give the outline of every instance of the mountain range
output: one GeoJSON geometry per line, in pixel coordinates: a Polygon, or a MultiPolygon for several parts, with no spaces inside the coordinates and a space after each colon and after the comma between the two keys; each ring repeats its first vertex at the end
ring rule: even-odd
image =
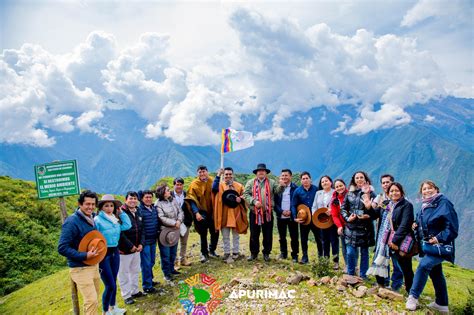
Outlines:
{"type": "MultiPolygon", "coordinates": [[[[474,131],[473,127],[474,103],[473,99],[459,99],[450,97],[406,109],[412,117],[412,123],[399,127],[382,129],[363,135],[347,135],[340,133],[331,133],[345,114],[354,117],[351,106],[330,110],[324,107],[314,109],[301,116],[305,119],[311,117],[313,123],[308,129],[307,139],[276,141],[257,141],[255,146],[249,149],[225,154],[225,164],[233,167],[238,173],[250,173],[258,163],[263,162],[277,175],[282,168],[288,167],[297,172],[308,170],[313,176],[316,183],[321,175],[327,174],[334,178],[342,178],[348,183],[352,174],[358,170],[368,171],[376,190],[380,190],[378,177],[384,173],[391,173],[403,184],[410,200],[419,205],[418,185],[421,181],[429,178],[438,183],[441,189],[455,205],[460,221],[460,235],[457,241],[457,263],[474,269],[474,247],[470,241],[474,236],[471,227],[474,223],[473,208],[474,131]]],[[[197,164],[205,164],[212,171],[218,168],[220,160],[219,147],[180,146],[165,137],[154,140],[145,138],[143,132],[146,122],[132,111],[112,110],[105,114],[104,127],[112,131],[113,142],[92,134],[68,133],[54,134],[57,144],[50,148],[41,148],[22,145],[0,144],[0,174],[30,180],[34,179],[33,165],[59,160],[77,159],[82,188],[89,188],[99,192],[122,194],[127,191],[147,188],[164,176],[185,176],[194,175],[197,164]]],[[[301,120],[288,120],[284,127],[288,130],[298,130],[301,120]]],[[[244,125],[255,127],[246,129],[255,133],[263,127],[249,121],[244,121],[244,125]]],[[[216,118],[212,125],[216,128],[227,127],[227,121],[216,118]]]]}

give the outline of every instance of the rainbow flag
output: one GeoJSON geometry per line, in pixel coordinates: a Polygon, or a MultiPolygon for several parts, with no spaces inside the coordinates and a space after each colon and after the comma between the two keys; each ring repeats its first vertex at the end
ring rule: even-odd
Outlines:
{"type": "Polygon", "coordinates": [[[253,133],[246,131],[237,131],[233,129],[228,128],[226,129],[222,129],[222,142],[221,153],[226,153],[240,150],[248,148],[254,146],[253,133]]]}

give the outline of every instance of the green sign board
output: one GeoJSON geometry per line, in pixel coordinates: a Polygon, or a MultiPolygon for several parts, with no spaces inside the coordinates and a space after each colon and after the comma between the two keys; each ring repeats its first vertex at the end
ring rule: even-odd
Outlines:
{"type": "Polygon", "coordinates": [[[66,161],[61,161],[38,165],[34,166],[38,198],[41,199],[53,198],[57,197],[80,194],[79,179],[76,160],[70,160],[66,161]]]}

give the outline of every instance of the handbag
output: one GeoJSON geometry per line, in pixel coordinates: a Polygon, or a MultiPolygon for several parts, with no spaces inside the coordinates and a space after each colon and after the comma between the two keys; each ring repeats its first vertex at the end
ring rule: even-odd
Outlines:
{"type": "Polygon", "coordinates": [[[426,241],[422,241],[422,251],[426,254],[434,256],[444,257],[453,255],[454,251],[454,247],[452,245],[446,244],[430,244],[430,243],[426,241]]]}
{"type": "MultiPolygon", "coordinates": [[[[419,250],[418,249],[418,245],[415,239],[412,235],[409,234],[404,237],[399,247],[399,255],[403,257],[411,257],[417,254],[418,254],[419,250]]],[[[393,226],[392,218],[390,216],[391,231],[387,243],[392,243],[392,240],[395,233],[393,226]]]]}

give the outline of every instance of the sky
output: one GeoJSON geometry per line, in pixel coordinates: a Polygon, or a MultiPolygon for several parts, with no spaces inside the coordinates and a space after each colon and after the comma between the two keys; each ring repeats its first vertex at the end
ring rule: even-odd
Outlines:
{"type": "MultiPolygon", "coordinates": [[[[343,116],[333,134],[364,134],[378,130],[409,124],[413,119],[406,109],[450,96],[465,98],[474,98],[474,8],[472,1],[451,0],[387,1],[222,1],[218,2],[204,1],[0,1],[0,142],[52,148],[56,142],[52,132],[71,132],[92,133],[103,139],[114,140],[102,126],[109,110],[131,109],[147,121],[142,136],[154,139],[165,136],[180,145],[217,145],[220,140],[220,131],[212,127],[212,121],[226,116],[231,128],[242,130],[257,126],[256,140],[290,140],[308,137],[307,128],[315,122],[309,117],[300,132],[287,132],[284,123],[321,105],[336,112],[339,106],[351,105],[357,114],[343,116]]],[[[425,122],[434,122],[437,118],[425,116],[425,122]]]]}

